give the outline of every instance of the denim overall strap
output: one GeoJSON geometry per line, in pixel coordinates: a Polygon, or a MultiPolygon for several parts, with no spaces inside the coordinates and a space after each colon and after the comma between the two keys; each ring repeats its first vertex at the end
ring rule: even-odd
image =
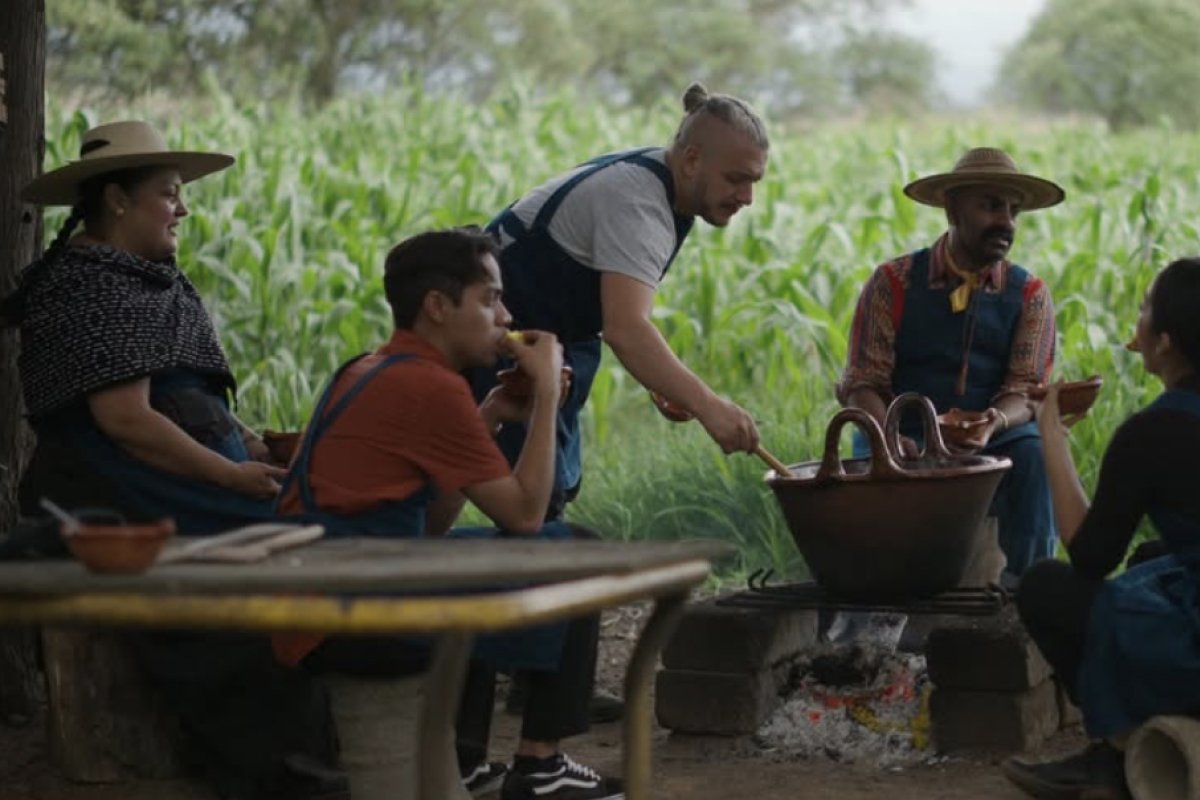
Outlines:
{"type": "Polygon", "coordinates": [[[600,300],[600,272],[577,261],[551,237],[549,227],[555,215],[570,193],[585,180],[603,169],[618,163],[632,163],[650,171],[662,183],[668,204],[672,210],[675,245],[663,269],[666,273],[691,229],[693,218],[678,215],[673,210],[675,191],[672,177],[665,165],[647,155],[657,148],[644,148],[597,157],[582,165],[576,173],[561,184],[543,204],[530,224],[526,226],[509,205],[488,224],[487,230],[494,234],[503,233],[513,240],[503,248],[500,258],[506,302],[517,326],[553,331],[563,342],[581,342],[596,338],[602,327],[600,300]]]}
{"type": "Polygon", "coordinates": [[[365,354],[353,359],[342,366],[331,380],[323,393],[313,414],[312,421],[302,440],[299,453],[280,493],[281,498],[292,482],[296,482],[304,514],[320,513],[313,498],[309,476],[309,468],[313,448],[330,426],[369,382],[384,368],[414,358],[409,354],[398,354],[389,356],[366,372],[348,389],[330,411],[326,411],[339,377],[353,364],[364,358],[365,354]]]}

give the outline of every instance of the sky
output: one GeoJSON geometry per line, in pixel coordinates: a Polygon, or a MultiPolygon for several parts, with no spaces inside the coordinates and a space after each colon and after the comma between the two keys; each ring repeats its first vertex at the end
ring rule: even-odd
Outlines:
{"type": "Polygon", "coordinates": [[[894,11],[890,14],[891,27],[920,38],[928,43],[937,53],[940,88],[952,104],[963,107],[985,105],[1005,50],[1022,36],[1043,5],[1044,0],[910,0],[908,8],[894,11]]]}

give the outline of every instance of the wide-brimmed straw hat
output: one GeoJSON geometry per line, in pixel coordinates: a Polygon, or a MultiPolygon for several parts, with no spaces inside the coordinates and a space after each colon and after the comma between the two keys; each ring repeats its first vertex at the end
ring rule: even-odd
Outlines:
{"type": "Polygon", "coordinates": [[[1020,172],[1012,158],[1005,152],[997,148],[982,147],[969,150],[959,159],[951,172],[932,175],[916,180],[904,187],[904,194],[920,203],[936,207],[944,207],[946,192],[956,187],[986,185],[1004,187],[1018,192],[1022,197],[1021,209],[1025,211],[1050,207],[1061,202],[1065,196],[1064,190],[1053,182],[1036,176],[1020,172]]]}
{"type": "Polygon", "coordinates": [[[170,150],[160,133],[148,123],[140,121],[122,121],[104,125],[88,130],[83,136],[80,148],[80,159],[38,177],[24,188],[20,196],[26,202],[42,205],[73,205],[79,198],[79,186],[85,180],[108,172],[135,167],[158,165],[174,167],[179,171],[182,181],[186,183],[230,166],[235,160],[233,156],[220,153],[170,150]]]}

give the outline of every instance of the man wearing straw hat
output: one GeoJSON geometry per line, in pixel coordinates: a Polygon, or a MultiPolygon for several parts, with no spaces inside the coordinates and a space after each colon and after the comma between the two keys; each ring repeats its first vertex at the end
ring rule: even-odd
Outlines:
{"type": "MultiPolygon", "coordinates": [[[[998,518],[1000,543],[1010,574],[1019,575],[1036,561],[1053,555],[1056,533],[1038,431],[1028,406],[1028,386],[1047,382],[1053,365],[1055,342],[1054,308],[1046,284],[1006,258],[1016,233],[1018,213],[1055,206],[1064,199],[1064,190],[1050,181],[1019,171],[1011,157],[1000,149],[981,147],[967,151],[950,172],[924,177],[905,186],[904,193],[918,203],[944,209],[949,229],[931,246],[879,265],[862,291],[853,321],[847,366],[837,390],[840,403],[862,408],[882,423],[889,399],[912,390],[931,398],[939,414],[954,408],[976,413],[980,424],[954,444],[1011,459],[1014,465],[998,489],[990,512],[998,518]]],[[[920,438],[920,428],[902,425],[902,433],[915,440],[920,438]]]]}

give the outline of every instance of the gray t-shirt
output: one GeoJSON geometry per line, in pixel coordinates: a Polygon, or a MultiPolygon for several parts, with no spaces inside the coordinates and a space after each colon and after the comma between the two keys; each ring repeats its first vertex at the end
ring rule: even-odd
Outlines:
{"type": "MultiPolygon", "coordinates": [[[[656,289],[675,248],[676,238],[674,219],[663,182],[650,170],[635,163],[623,162],[610,165],[585,179],[570,191],[551,220],[549,230],[551,238],[579,263],[593,269],[624,274],[656,289]]],[[[531,225],[541,207],[556,189],[586,166],[558,176],[531,191],[514,205],[513,210],[525,225],[531,225]]],[[[659,148],[645,152],[646,157],[665,164],[665,149],[659,148]]],[[[502,247],[512,239],[502,232],[502,247]]]]}

